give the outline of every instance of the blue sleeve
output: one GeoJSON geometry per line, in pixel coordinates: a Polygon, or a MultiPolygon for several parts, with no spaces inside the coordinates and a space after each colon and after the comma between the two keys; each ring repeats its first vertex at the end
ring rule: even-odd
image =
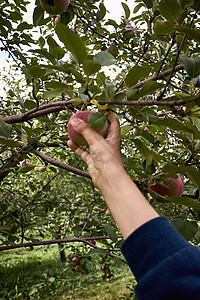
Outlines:
{"type": "Polygon", "coordinates": [[[183,238],[170,223],[166,217],[158,217],[144,224],[133,232],[125,241],[122,246],[122,252],[126,259],[137,281],[137,285],[135,289],[138,300],[163,300],[167,299],[172,300],[200,300],[200,250],[199,248],[188,243],[183,238]]]}

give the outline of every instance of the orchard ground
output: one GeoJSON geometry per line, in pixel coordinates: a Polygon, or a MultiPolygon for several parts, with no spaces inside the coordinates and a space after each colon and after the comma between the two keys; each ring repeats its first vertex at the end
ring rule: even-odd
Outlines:
{"type": "Polygon", "coordinates": [[[86,266],[80,271],[74,271],[75,265],[71,260],[71,252],[66,250],[67,262],[61,263],[58,248],[55,244],[54,246],[35,247],[34,249],[24,248],[2,252],[0,266],[0,299],[52,299],[56,300],[75,299],[134,299],[133,288],[134,278],[128,267],[124,264],[116,265],[112,262],[108,268],[113,271],[110,280],[104,276],[107,272],[101,271],[101,259],[103,258],[98,255],[88,256],[87,262],[84,257],[84,263],[86,262],[86,266]],[[96,264],[97,260],[100,263],[96,264]]]}

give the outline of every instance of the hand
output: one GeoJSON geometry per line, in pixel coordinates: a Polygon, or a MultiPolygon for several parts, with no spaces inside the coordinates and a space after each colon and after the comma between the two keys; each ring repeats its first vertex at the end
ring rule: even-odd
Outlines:
{"type": "Polygon", "coordinates": [[[90,127],[82,120],[76,118],[72,119],[71,124],[77,132],[83,135],[89,146],[89,152],[81,148],[72,141],[68,141],[68,145],[88,166],[90,175],[91,175],[94,185],[101,190],[106,182],[108,178],[112,178],[113,172],[119,172],[124,171],[123,165],[121,157],[120,146],[121,142],[120,135],[120,128],[118,120],[113,113],[108,113],[106,116],[110,126],[108,135],[106,139],[90,127]]]}

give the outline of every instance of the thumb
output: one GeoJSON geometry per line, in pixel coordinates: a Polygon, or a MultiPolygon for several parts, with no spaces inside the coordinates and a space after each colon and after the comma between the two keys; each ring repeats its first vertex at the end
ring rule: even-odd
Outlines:
{"type": "Polygon", "coordinates": [[[84,137],[88,144],[90,146],[98,141],[103,140],[105,139],[102,136],[89,126],[88,125],[88,124],[81,119],[75,118],[74,118],[70,121],[70,125],[74,128],[73,129],[84,137]]]}
{"type": "Polygon", "coordinates": [[[73,118],[70,122],[70,124],[73,128],[74,130],[80,133],[87,127],[87,123],[82,120],[78,118],[73,118]]]}

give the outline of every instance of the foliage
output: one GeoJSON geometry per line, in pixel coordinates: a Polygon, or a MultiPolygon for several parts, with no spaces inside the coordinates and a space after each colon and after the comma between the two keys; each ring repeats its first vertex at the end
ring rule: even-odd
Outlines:
{"type": "Polygon", "coordinates": [[[88,244],[94,253],[120,258],[121,235],[111,216],[105,213],[107,208],[100,194],[93,186],[85,164],[67,148],[67,122],[73,113],[82,110],[91,110],[108,109],[116,114],[121,124],[122,146],[122,156],[127,172],[156,210],[161,214],[167,216],[186,239],[198,245],[200,240],[199,226],[200,206],[199,200],[200,178],[199,172],[200,168],[200,121],[199,80],[200,76],[199,41],[199,0],[177,0],[137,0],[133,16],[126,2],[122,2],[122,16],[119,22],[108,18],[104,1],[96,0],[73,0],[65,12],[61,14],[60,20],[56,25],[54,20],[56,16],[51,16],[44,12],[38,0],[36,0],[31,21],[25,21],[26,12],[30,9],[31,1],[8,0],[0,2],[0,34],[1,50],[6,52],[14,61],[10,74],[4,75],[5,96],[1,97],[0,141],[1,147],[0,157],[1,161],[0,177],[1,183],[0,210],[1,218],[0,228],[1,250],[22,246],[28,246],[51,242],[58,243],[61,254],[64,243],[81,242],[88,252],[88,244]],[[182,197],[168,197],[161,203],[157,197],[153,198],[149,195],[148,182],[156,177],[159,172],[163,172],[166,176],[175,178],[178,172],[185,182],[185,190],[182,197]],[[116,58],[106,51],[111,44],[119,51],[116,58]],[[38,170],[43,165],[48,166],[44,172],[38,170]],[[29,161],[29,166],[21,166],[24,160],[29,161]]]}

